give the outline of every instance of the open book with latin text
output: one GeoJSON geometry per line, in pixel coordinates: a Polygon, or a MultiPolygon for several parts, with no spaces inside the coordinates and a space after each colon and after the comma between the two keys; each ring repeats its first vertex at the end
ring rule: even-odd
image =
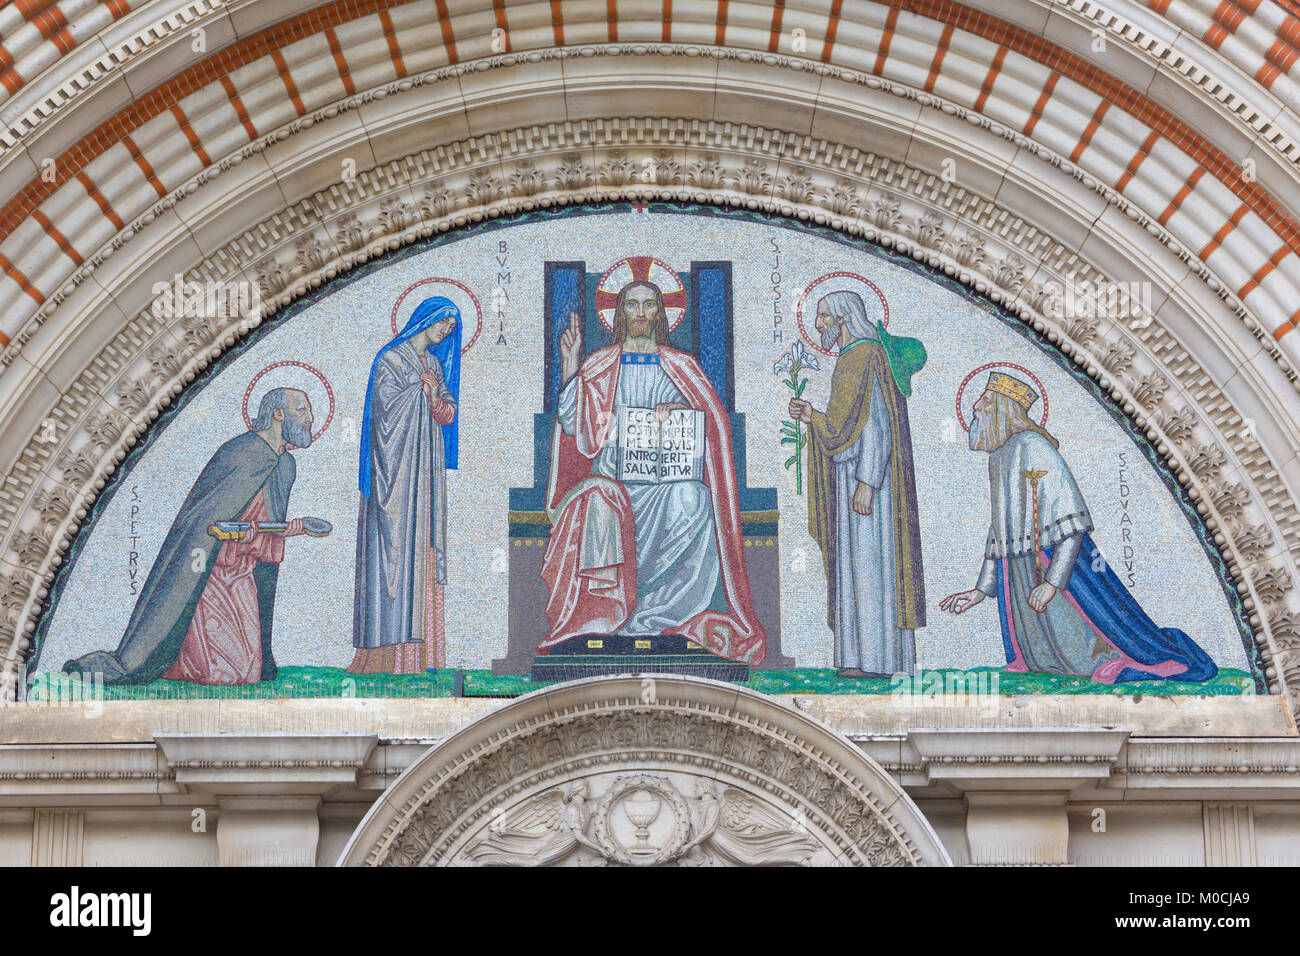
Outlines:
{"type": "Polygon", "coordinates": [[[656,423],[654,409],[623,406],[618,416],[619,480],[624,483],[657,483],[689,480],[704,481],[705,422],[702,410],[680,409],[671,412],[666,422],[656,423]]]}

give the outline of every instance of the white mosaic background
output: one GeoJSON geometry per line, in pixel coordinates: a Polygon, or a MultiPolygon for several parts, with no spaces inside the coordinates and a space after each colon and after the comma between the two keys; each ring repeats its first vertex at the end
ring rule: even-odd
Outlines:
{"type": "MultiPolygon", "coordinates": [[[[1046,386],[1051,402],[1049,428],[1060,442],[1094,516],[1096,544],[1113,563],[1121,558],[1120,454],[1128,461],[1129,508],[1135,519],[1135,595],[1159,625],[1185,629],[1222,666],[1247,667],[1241,643],[1213,569],[1178,506],[1128,437],[1068,374],[997,319],[925,278],[830,241],[775,226],[677,214],[628,213],[570,217],[548,223],[518,225],[467,238],[406,260],[338,290],[265,337],[190,401],[119,488],[71,572],[42,651],[41,670],[56,670],[70,657],[117,646],[133,607],[127,572],[133,491],[139,498],[139,579],[142,584],[173,516],[213,449],[243,429],[239,405],[250,378],[270,363],[291,358],[320,368],[331,381],[337,405],[333,424],[313,447],[300,451],[289,513],[327,518],[335,527],[329,539],[291,539],[280,576],[275,617],[275,658],[282,665],[345,666],[350,661],[357,498],[358,429],[371,360],[390,338],[389,313],[400,291],[425,276],[448,276],[469,285],[483,304],[485,329],[461,365],[460,469],[449,476],[449,584],[447,589],[448,665],[484,669],[507,649],[507,487],[532,485],[533,414],[541,410],[543,261],[584,260],[597,273],[627,255],[652,255],[683,271],[694,260],[733,260],[736,409],[746,415],[749,486],[778,487],[782,537],[782,649],[802,667],[830,667],[832,638],[825,624],[826,589],[821,564],[777,434],[790,395],[771,369],[794,339],[794,301],[800,289],[828,271],[864,273],[884,291],[891,308],[890,332],[922,338],[930,355],[909,402],[920,507],[929,625],[916,635],[919,667],[998,666],[1005,662],[993,600],[958,618],[937,611],[939,598],[974,585],[987,529],[987,458],[968,450],[954,415],[955,390],[969,370],[992,360],[1030,367],[1046,386]],[[491,303],[498,272],[510,272],[504,345],[497,344],[491,303]],[[773,343],[773,240],[778,248],[784,344],[773,343]]],[[[274,384],[306,386],[321,421],[327,406],[323,391],[306,373],[279,370],[260,381],[249,406],[274,384]]],[[[832,360],[822,358],[805,395],[824,408],[832,360]]],[[[399,323],[428,291],[423,289],[407,298],[399,323]]]]}

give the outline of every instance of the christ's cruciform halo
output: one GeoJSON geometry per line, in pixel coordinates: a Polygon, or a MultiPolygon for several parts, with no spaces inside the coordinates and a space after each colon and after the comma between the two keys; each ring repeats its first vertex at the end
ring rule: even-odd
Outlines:
{"type": "Polygon", "coordinates": [[[684,284],[678,272],[661,260],[647,256],[632,256],[619,260],[603,274],[598,284],[595,296],[596,313],[606,330],[613,333],[615,313],[619,292],[631,282],[650,282],[657,286],[662,294],[665,318],[670,332],[676,329],[685,315],[688,298],[684,284]]]}

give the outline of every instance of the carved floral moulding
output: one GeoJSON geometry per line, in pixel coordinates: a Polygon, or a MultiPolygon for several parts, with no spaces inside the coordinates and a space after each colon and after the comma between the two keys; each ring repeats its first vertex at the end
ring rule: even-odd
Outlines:
{"type": "MultiPolygon", "coordinates": [[[[962,120],[992,139],[1010,142],[1103,198],[1149,234],[1201,279],[1207,289],[1236,315],[1297,389],[1300,383],[1294,363],[1270,333],[1271,325],[1260,320],[1231,290],[1239,284],[1220,275],[1222,267],[1254,274],[1268,257],[1253,251],[1250,262],[1229,257],[1233,265],[1211,266],[1192,245],[1201,246],[1197,237],[1180,239],[1165,227],[1166,215],[1139,205],[1089,168],[1036,139],[983,114],[928,91],[857,70],[783,55],[671,44],[610,44],[485,58],[411,76],[333,102],[278,126],[210,164],[175,187],[116,231],[74,268],[67,262],[67,276],[41,302],[0,355],[0,365],[9,366],[40,327],[107,259],[207,184],[252,157],[306,131],[389,96],[420,96],[422,89],[495,68],[512,67],[523,70],[531,63],[575,57],[707,57],[753,61],[788,72],[816,74],[860,86],[868,96],[893,96],[962,120]]],[[[851,179],[854,171],[843,164],[841,154],[850,147],[798,134],[709,120],[698,125],[731,128],[746,149],[758,145],[770,152],[770,137],[777,136],[785,149],[783,158],[796,162],[820,151],[822,161],[851,179]]],[[[499,163],[518,156],[519,143],[506,143],[517,131],[494,133],[440,147],[438,158],[454,166],[484,158],[483,150],[494,152],[499,163]]],[[[618,119],[571,122],[557,118],[549,124],[532,127],[546,150],[549,136],[582,149],[590,144],[586,136],[562,130],[589,126],[598,132],[612,123],[626,145],[644,145],[645,133],[624,127],[637,122],[618,119]]],[[[502,199],[522,199],[522,203],[545,191],[524,183],[507,191],[501,179],[502,199]]],[[[837,211],[831,205],[831,220],[854,218],[852,209],[837,211]]],[[[652,185],[666,185],[664,173],[654,168],[652,185]]],[[[25,295],[14,304],[22,311],[33,304],[25,295]]],[[[887,122],[891,116],[871,116],[874,123],[887,122]]],[[[1002,173],[1014,176],[1016,171],[1007,163],[1002,173]]],[[[1255,280],[1241,289],[1259,287],[1255,280]]],[[[1218,240],[1205,248],[1220,247],[1218,240]]],[[[640,177],[646,166],[634,171],[640,177]]]]}
{"type": "MultiPolygon", "coordinates": [[[[533,209],[579,202],[643,199],[715,203],[810,221],[897,250],[963,282],[1019,316],[1075,360],[1130,414],[1174,470],[1220,547],[1250,615],[1271,690],[1278,691],[1299,671],[1300,617],[1288,607],[1299,539],[1294,503],[1254,431],[1159,319],[1134,307],[1126,317],[1062,316],[1053,290],[1085,281],[1105,287],[1108,276],[1036,225],[939,176],[865,152],[779,131],[661,119],[532,127],[451,144],[362,172],[265,219],[184,274],[187,280],[220,283],[245,277],[258,283],[267,314],[361,263],[455,227],[533,209]]],[[[19,668],[49,583],[87,510],[137,437],[182,388],[262,317],[185,317],[167,322],[145,308],[130,321],[40,422],[0,491],[5,570],[0,575],[0,637],[7,637],[5,684],[14,693],[19,668]]]]}
{"type": "Polygon", "coordinates": [[[621,865],[809,863],[888,866],[947,865],[949,860],[933,830],[896,782],[858,748],[814,720],[757,693],[702,679],[629,676],[578,681],[526,695],[459,731],[407,768],[361,822],[340,859],[343,866],[548,865],[565,861],[621,865]]]}

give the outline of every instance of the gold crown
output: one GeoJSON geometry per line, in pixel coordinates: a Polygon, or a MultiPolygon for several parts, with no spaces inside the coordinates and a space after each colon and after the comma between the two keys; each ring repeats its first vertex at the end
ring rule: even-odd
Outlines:
{"type": "Polygon", "coordinates": [[[991,372],[986,389],[1004,395],[1021,405],[1026,410],[1038,399],[1037,393],[1026,383],[1004,373],[991,372]]]}

